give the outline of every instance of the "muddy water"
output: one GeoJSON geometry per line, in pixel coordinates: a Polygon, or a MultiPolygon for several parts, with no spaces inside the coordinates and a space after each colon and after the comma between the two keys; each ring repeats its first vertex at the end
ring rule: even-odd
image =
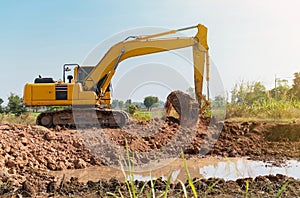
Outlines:
{"type": "MultiPolygon", "coordinates": [[[[206,178],[214,177],[218,178],[222,178],[226,180],[235,180],[239,178],[255,177],[260,175],[281,174],[300,179],[300,162],[294,160],[286,161],[286,163],[279,166],[273,166],[272,163],[264,163],[266,162],[248,160],[244,158],[228,158],[224,159],[214,158],[204,158],[202,159],[192,159],[186,160],[187,166],[190,173],[191,177],[206,178]]],[[[77,177],[80,182],[95,181],[102,179],[109,179],[113,177],[121,181],[124,181],[124,177],[120,169],[109,167],[89,167],[91,168],[73,170],[55,171],[49,173],[61,179],[65,173],[65,175],[67,180],[73,177],[77,177]]],[[[142,168],[135,170],[134,175],[134,180],[146,181],[161,177],[166,180],[170,174],[171,176],[171,181],[174,182],[178,179],[184,181],[187,179],[182,160],[176,159],[166,166],[150,171],[143,171],[142,168]]],[[[126,178],[129,179],[129,173],[126,171],[126,178]]]]}

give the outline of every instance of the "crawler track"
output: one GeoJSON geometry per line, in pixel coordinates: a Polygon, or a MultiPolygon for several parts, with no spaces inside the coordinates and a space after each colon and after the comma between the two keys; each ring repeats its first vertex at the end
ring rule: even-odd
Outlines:
{"type": "Polygon", "coordinates": [[[92,108],[84,109],[86,108],[75,108],[71,109],[63,110],[51,112],[44,112],[40,114],[37,118],[36,123],[39,125],[44,126],[48,128],[57,126],[57,125],[61,126],[65,126],[70,128],[79,127],[90,127],[97,126],[113,128],[125,126],[124,125],[128,122],[129,118],[126,112],[122,111],[108,109],[92,108]]]}

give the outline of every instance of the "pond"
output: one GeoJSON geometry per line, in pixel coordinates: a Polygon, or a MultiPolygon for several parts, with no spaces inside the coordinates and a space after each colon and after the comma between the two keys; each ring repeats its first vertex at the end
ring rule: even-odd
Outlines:
{"type": "MultiPolygon", "coordinates": [[[[239,178],[243,178],[254,177],[272,174],[273,175],[280,174],[300,179],[300,162],[295,160],[289,160],[282,164],[274,166],[272,162],[267,162],[248,160],[245,158],[220,158],[208,157],[210,158],[191,159],[186,160],[186,164],[192,178],[196,177],[199,178],[212,178],[210,177],[222,178],[225,180],[235,180],[239,178]]],[[[56,171],[49,172],[54,176],[61,178],[65,175],[67,180],[73,177],[77,177],[80,182],[95,181],[102,179],[109,179],[113,177],[123,182],[125,178],[129,179],[129,172],[124,176],[121,170],[112,167],[102,166],[100,167],[91,167],[83,169],[56,171]]],[[[141,168],[134,170],[133,175],[135,180],[143,181],[147,181],[161,177],[166,180],[170,174],[171,176],[171,181],[174,182],[177,180],[185,181],[187,178],[183,164],[183,160],[177,159],[172,161],[165,166],[160,168],[145,171],[141,168]]]]}

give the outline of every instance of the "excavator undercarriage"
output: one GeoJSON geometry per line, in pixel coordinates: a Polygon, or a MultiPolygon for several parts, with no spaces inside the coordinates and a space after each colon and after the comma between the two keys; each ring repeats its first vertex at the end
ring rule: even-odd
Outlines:
{"type": "MultiPolygon", "coordinates": [[[[102,127],[107,127],[111,128],[118,127],[122,127],[129,122],[129,118],[128,114],[124,111],[108,109],[93,108],[79,107],[74,107],[71,109],[62,110],[51,112],[44,112],[40,114],[37,118],[37,124],[47,127],[53,127],[58,125],[63,126],[70,128],[102,127]]],[[[177,90],[170,93],[167,98],[164,109],[166,116],[175,118],[183,126],[191,125],[197,123],[199,115],[200,109],[198,103],[189,95],[181,91],[177,90]],[[174,114],[173,109],[176,112],[177,118],[174,114]]]]}
{"type": "Polygon", "coordinates": [[[112,128],[117,127],[121,127],[127,124],[129,120],[129,117],[127,113],[123,111],[109,109],[91,108],[82,108],[78,107],[80,108],[75,108],[57,111],[51,112],[44,112],[40,114],[37,118],[37,124],[47,127],[53,127],[58,125],[67,127],[72,128],[100,127],[108,127],[112,128]]]}

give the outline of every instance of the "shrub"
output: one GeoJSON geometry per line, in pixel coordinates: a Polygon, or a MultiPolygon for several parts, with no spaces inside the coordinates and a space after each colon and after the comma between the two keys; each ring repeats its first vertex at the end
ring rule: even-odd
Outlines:
{"type": "Polygon", "coordinates": [[[135,105],[128,105],[128,108],[127,109],[129,114],[132,115],[136,112],[137,108],[135,105]]]}

